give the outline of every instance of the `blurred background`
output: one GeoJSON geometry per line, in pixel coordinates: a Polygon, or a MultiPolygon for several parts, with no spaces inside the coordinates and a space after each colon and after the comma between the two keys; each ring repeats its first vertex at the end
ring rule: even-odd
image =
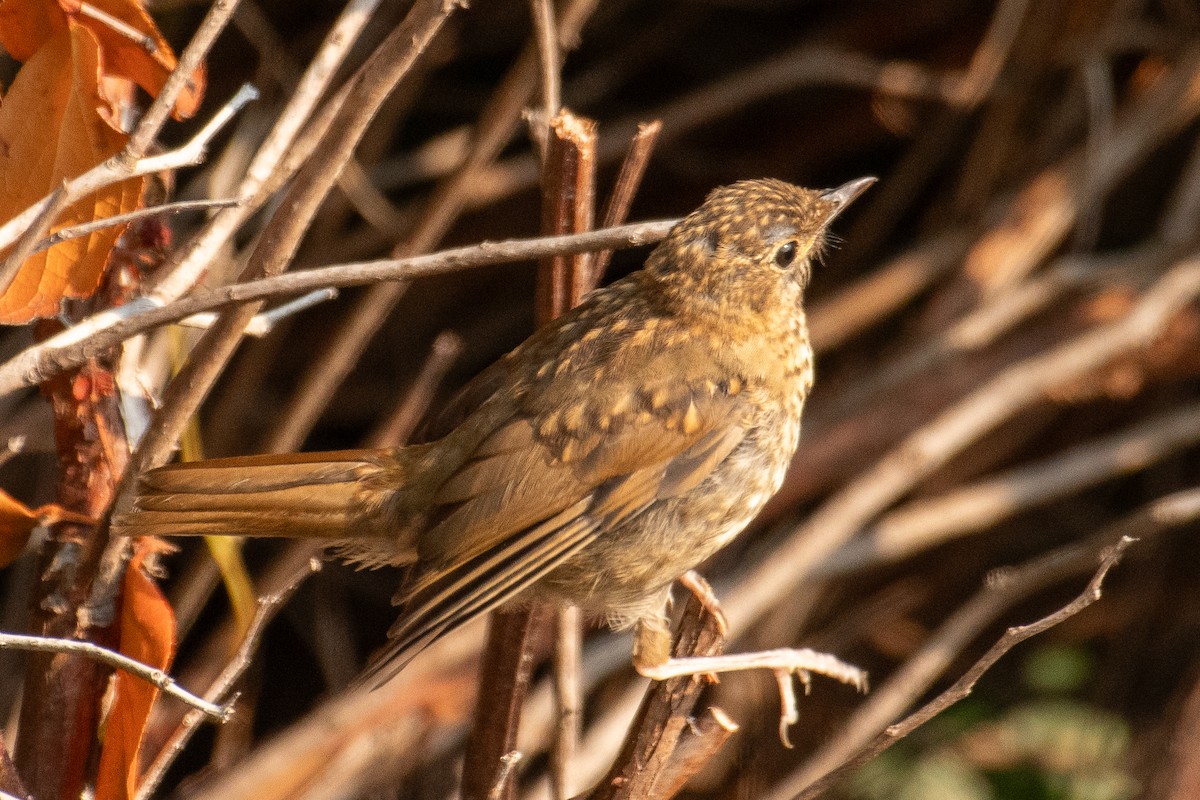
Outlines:
{"type": "MultiPolygon", "coordinates": [[[[688,798],[789,798],[848,756],[851,724],[894,685],[899,704],[865,727],[873,734],[950,685],[1005,632],[1059,609],[1082,590],[1117,534],[1139,536],[1094,605],[1008,653],[978,682],[974,694],[834,785],[824,796],[849,799],[1105,800],[1200,797],[1200,545],[1196,543],[1200,461],[1200,213],[1200,8],[1187,0],[1020,0],[560,2],[559,21],[579,20],[562,68],[562,104],[599,124],[597,196],[603,204],[637,123],[660,120],[663,126],[629,219],[674,218],[693,210],[714,186],[766,176],[820,188],[869,174],[881,179],[836,225],[837,241],[815,270],[807,304],[819,361],[799,452],[783,490],[749,531],[702,569],[729,605],[737,636],[728,649],[811,645],[870,670],[872,695],[817,680],[785,750],[778,738],[778,694],[770,675],[729,675],[705,694],[742,727],[683,791],[688,798]],[[930,650],[941,657],[924,675],[910,672],[930,650]]],[[[535,265],[484,267],[411,282],[389,303],[360,288],[283,320],[270,335],[245,342],[203,409],[194,446],[207,457],[292,449],[334,449],[402,439],[464,383],[533,330],[535,265]]],[[[524,109],[537,107],[535,70],[518,66],[534,35],[527,2],[477,0],[453,16],[372,125],[352,165],[317,217],[292,270],[539,233],[539,162],[524,120],[511,114],[497,123],[495,92],[514,70],[526,69],[524,109]],[[447,186],[489,124],[505,143],[445,196],[447,186]]],[[[243,686],[245,715],[219,731],[205,727],[167,774],[162,797],[238,771],[241,759],[296,724],[352,678],[392,622],[397,571],[356,572],[332,563],[303,583],[269,628],[243,686]]],[[[168,126],[165,144],[182,143],[245,81],[263,92],[212,147],[206,165],[173,176],[178,198],[227,196],[341,7],[326,0],[243,0],[208,62],[208,100],[195,121],[168,126]]],[[[483,630],[467,627],[410,679],[406,706],[359,724],[380,747],[309,796],[443,798],[454,792],[483,630]]],[[[204,686],[229,658],[234,622],[217,566],[201,541],[164,560],[164,584],[181,624],[176,672],[185,685],[204,686]]],[[[584,668],[587,691],[577,791],[598,780],[614,757],[643,686],[628,667],[629,639],[589,624],[584,668]]],[[[53,428],[47,403],[32,392],[0,419],[0,438],[27,436],[24,451],[0,467],[2,485],[30,505],[47,501],[54,486],[53,428]]],[[[544,797],[549,695],[540,666],[522,735],[519,796],[544,797]]],[[[0,629],[22,631],[36,566],[28,556],[0,573],[0,629]]],[[[285,543],[249,543],[243,557],[262,592],[300,556],[285,543]]],[[[157,0],[148,10],[179,49],[207,8],[187,0],[157,0]]],[[[19,658],[0,655],[0,709],[11,714],[20,690],[19,658]]],[[[183,710],[162,702],[143,746],[157,753],[183,710]]],[[[373,47],[407,11],[402,2],[375,11],[366,39],[373,47]]],[[[604,280],[635,270],[648,248],[617,252],[604,280]]],[[[29,343],[25,329],[0,332],[0,357],[29,343]]],[[[170,221],[178,241],[201,222],[184,215],[170,221]]],[[[224,254],[232,276],[245,249],[224,254]]]]}

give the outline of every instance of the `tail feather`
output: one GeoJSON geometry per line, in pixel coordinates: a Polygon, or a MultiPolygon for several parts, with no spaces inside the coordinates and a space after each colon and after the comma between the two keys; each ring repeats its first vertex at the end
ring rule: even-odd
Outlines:
{"type": "Polygon", "coordinates": [[[170,536],[193,535],[285,536],[318,539],[333,543],[350,539],[387,538],[388,561],[405,560],[403,535],[392,500],[404,482],[404,450],[357,451],[259,456],[208,460],[168,466],[147,472],[140,480],[132,511],[114,519],[114,528],[120,534],[170,536]]]}

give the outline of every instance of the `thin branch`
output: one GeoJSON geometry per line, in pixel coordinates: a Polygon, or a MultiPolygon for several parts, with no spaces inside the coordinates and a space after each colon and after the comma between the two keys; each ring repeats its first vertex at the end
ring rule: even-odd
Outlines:
{"type": "Polygon", "coordinates": [[[237,207],[218,212],[199,233],[174,254],[150,293],[159,304],[178,298],[195,285],[212,260],[247,219],[261,207],[275,190],[298,170],[302,162],[298,159],[289,161],[301,133],[323,134],[340,106],[337,95],[313,113],[382,0],[349,0],[323,40],[322,44],[271,130],[250,161],[235,195],[245,202],[237,207]]]}
{"type": "Polygon", "coordinates": [[[464,757],[461,791],[464,800],[512,800],[515,784],[512,766],[521,755],[515,749],[516,735],[520,714],[520,702],[527,691],[536,660],[528,655],[532,633],[545,619],[538,609],[511,611],[502,609],[492,613],[489,621],[488,638],[478,676],[479,684],[483,690],[478,694],[471,729],[468,735],[464,757]]]}
{"type": "MultiPolygon", "coordinates": [[[[247,336],[258,337],[265,336],[271,332],[279,321],[337,297],[338,293],[335,288],[315,290],[272,309],[255,315],[247,325],[244,332],[247,336]]],[[[201,312],[179,320],[178,324],[185,327],[207,329],[216,321],[216,315],[211,312],[201,312]]]]}
{"type": "Polygon", "coordinates": [[[578,785],[573,767],[580,741],[583,717],[583,700],[580,676],[582,652],[582,623],[578,607],[570,606],[558,609],[555,621],[555,640],[552,669],[555,700],[557,709],[556,727],[550,752],[552,793],[555,800],[564,800],[572,796],[578,785]]]}
{"type": "Polygon", "coordinates": [[[157,52],[158,47],[154,38],[120,19],[87,2],[80,2],[78,11],[82,15],[96,20],[140,47],[148,53],[153,54],[157,52]]]}
{"type": "Polygon", "coordinates": [[[82,364],[87,358],[133,336],[193,314],[236,303],[333,287],[346,287],[425,276],[481,266],[538,259],[550,256],[616,247],[642,246],[662,240],[677,220],[668,220],[634,224],[580,234],[487,242],[417,257],[354,263],[296,272],[204,291],[162,307],[146,296],[105,313],[106,322],[97,326],[78,326],[25,350],[0,367],[0,397],[41,382],[59,372],[82,364]]]}
{"type": "Polygon", "coordinates": [[[541,88],[544,118],[547,123],[557,115],[561,107],[561,96],[560,55],[553,4],[548,0],[530,0],[531,13],[540,62],[541,88]]]}
{"type": "MultiPolygon", "coordinates": [[[[280,591],[259,598],[257,610],[235,655],[205,694],[205,700],[215,703],[223,700],[249,667],[268,624],[307,578],[321,569],[321,562],[314,556],[293,573],[280,591]]],[[[182,751],[201,722],[201,715],[196,711],[189,711],[145,772],[138,787],[136,800],[147,800],[154,792],[168,769],[182,751]]]]}
{"type": "MultiPolygon", "coordinates": [[[[603,214],[600,227],[607,228],[624,223],[627,218],[635,195],[640,185],[662,128],[662,123],[656,120],[648,123],[640,123],[623,160],[603,214]]],[[[599,283],[605,272],[613,253],[610,248],[596,254],[593,265],[594,282],[599,283]]]]}
{"type": "Polygon", "coordinates": [[[231,708],[217,705],[194,695],[181,687],[164,671],[147,665],[114,651],[91,642],[20,634],[0,633],[0,649],[12,649],[35,652],[81,655],[116,669],[121,669],[155,686],[164,692],[183,701],[214,720],[224,722],[231,716],[231,708]]]}
{"type": "MultiPolygon", "coordinates": [[[[708,681],[696,676],[684,676],[654,683],[646,694],[636,719],[630,727],[623,747],[607,776],[586,796],[587,800],[644,800],[673,796],[668,787],[678,788],[704,765],[704,760],[696,760],[693,744],[686,744],[681,754],[678,749],[687,742],[693,721],[693,711],[708,681]]],[[[695,594],[689,593],[672,653],[674,658],[717,656],[723,652],[724,642],[719,619],[709,612],[695,594]]],[[[714,752],[738,727],[722,713],[717,718],[724,722],[701,737],[701,751],[714,752]]]]}
{"type": "Polygon", "coordinates": [[[174,69],[139,122],[122,152],[115,157],[115,165],[127,171],[133,171],[137,162],[142,161],[174,107],[178,98],[188,86],[216,40],[231,18],[240,0],[217,0],[211,7],[187,46],[179,58],[174,69]]]}
{"type": "MultiPolygon", "coordinates": [[[[376,112],[394,87],[408,73],[458,4],[439,0],[423,0],[414,5],[353,77],[342,115],[325,140],[299,173],[260,237],[247,270],[252,276],[268,276],[280,273],[292,257],[312,219],[376,112]]],[[[244,328],[261,308],[262,302],[249,302],[224,312],[194,347],[187,362],[167,387],[160,405],[122,477],[117,504],[140,472],[166,462],[185,425],[199,407],[242,339],[244,328]]],[[[102,611],[109,604],[123,567],[125,554],[115,539],[91,587],[88,608],[102,611]]]]}
{"type": "MultiPolygon", "coordinates": [[[[897,675],[862,708],[851,724],[856,733],[869,727],[922,693],[956,654],[987,624],[1008,606],[1039,589],[1094,564],[1095,550],[1092,542],[1056,550],[1023,567],[1001,575],[947,621],[897,675]]],[[[997,661],[1018,644],[1065,621],[1100,599],[1102,583],[1110,570],[1115,566],[1135,539],[1125,536],[1102,551],[1099,565],[1084,591],[1064,607],[1030,624],[1008,628],[1003,636],[949,688],[900,722],[889,726],[862,747],[857,743],[857,736],[838,740],[828,749],[823,749],[798,776],[777,786],[769,800],[814,800],[849,771],[871,759],[971,693],[976,683],[997,661]],[[824,764],[837,765],[826,773],[824,764]]]]}
{"type": "Polygon", "coordinates": [[[152,217],[171,215],[190,210],[234,207],[240,202],[234,198],[225,199],[177,201],[140,209],[57,230],[37,243],[34,252],[40,252],[68,240],[88,235],[98,230],[152,217]]]}

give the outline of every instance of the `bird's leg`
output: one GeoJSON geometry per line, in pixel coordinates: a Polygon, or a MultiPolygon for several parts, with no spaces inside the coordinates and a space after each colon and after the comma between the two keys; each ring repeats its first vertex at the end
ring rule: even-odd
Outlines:
{"type": "Polygon", "coordinates": [[[683,676],[712,676],[718,673],[767,668],[774,673],[779,687],[781,702],[780,736],[785,746],[791,746],[787,736],[788,727],[798,721],[799,715],[791,675],[796,675],[808,693],[813,673],[825,675],[864,692],[867,688],[867,676],[864,671],[831,655],[807,649],[785,648],[749,653],[671,658],[669,623],[663,614],[640,618],[636,629],[633,659],[635,669],[643,676],[659,681],[683,676]]]}
{"type": "Polygon", "coordinates": [[[679,583],[690,591],[696,598],[702,606],[715,620],[721,637],[727,639],[729,632],[728,622],[713,589],[704,577],[694,570],[689,570],[678,579],[679,583]]]}

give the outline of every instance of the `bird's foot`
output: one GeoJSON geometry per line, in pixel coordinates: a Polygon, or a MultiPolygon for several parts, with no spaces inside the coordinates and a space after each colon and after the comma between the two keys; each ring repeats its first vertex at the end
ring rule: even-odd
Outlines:
{"type": "Polygon", "coordinates": [[[678,579],[679,583],[691,592],[705,609],[714,619],[717,625],[719,635],[723,638],[727,638],[729,634],[728,622],[717,597],[711,586],[705,578],[694,570],[689,570],[678,579]]]}
{"type": "Polygon", "coordinates": [[[669,658],[659,663],[646,663],[635,657],[635,667],[641,675],[656,680],[758,669],[770,669],[778,681],[781,700],[780,739],[786,747],[792,747],[787,734],[788,727],[798,721],[799,717],[792,675],[796,675],[808,694],[812,674],[824,675],[854,687],[861,692],[867,691],[867,676],[866,672],[831,655],[807,649],[789,649],[785,648],[751,653],[675,658],[669,658]]]}

